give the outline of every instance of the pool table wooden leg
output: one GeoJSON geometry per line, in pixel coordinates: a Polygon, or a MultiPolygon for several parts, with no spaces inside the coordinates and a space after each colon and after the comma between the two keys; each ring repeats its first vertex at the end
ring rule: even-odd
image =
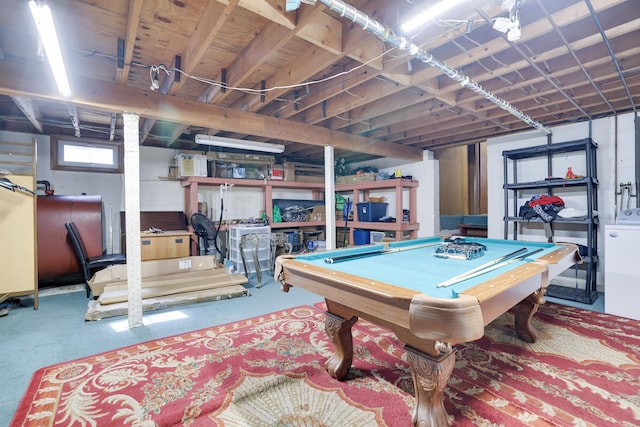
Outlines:
{"type": "Polygon", "coordinates": [[[515,327],[517,335],[521,340],[530,343],[535,343],[538,337],[538,333],[531,323],[531,319],[538,309],[539,305],[544,303],[542,292],[536,291],[515,306],[515,327]]]}
{"type": "Polygon", "coordinates": [[[404,346],[412,374],[416,401],[412,421],[415,426],[452,426],[452,420],[445,410],[443,400],[445,388],[454,368],[455,360],[455,353],[451,351],[437,358],[428,355],[409,346],[404,346]]]}
{"type": "Polygon", "coordinates": [[[339,380],[345,379],[352,364],[353,356],[353,345],[351,329],[358,319],[356,316],[346,319],[328,312],[326,314],[325,329],[326,333],[333,342],[335,350],[334,355],[325,363],[325,367],[331,376],[339,380]]]}

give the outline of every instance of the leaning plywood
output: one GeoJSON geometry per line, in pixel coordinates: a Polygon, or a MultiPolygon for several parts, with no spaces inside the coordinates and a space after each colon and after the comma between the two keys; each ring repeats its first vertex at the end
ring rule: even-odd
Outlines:
{"type": "MultiPolygon", "coordinates": [[[[211,279],[215,282],[220,281],[224,282],[229,280],[230,275],[224,268],[218,268],[213,270],[193,271],[189,271],[182,273],[177,273],[160,276],[143,277],[142,286],[144,288],[151,286],[160,286],[164,284],[172,285],[178,283],[188,283],[203,278],[211,279]]],[[[126,290],[128,285],[126,280],[116,280],[105,283],[103,287],[103,293],[107,292],[110,290],[121,289],[126,290]]]]}
{"type": "MultiPolygon", "coordinates": [[[[142,306],[143,312],[168,308],[182,305],[227,299],[244,296],[248,296],[248,292],[242,285],[232,285],[219,288],[189,292],[172,295],[143,299],[142,306]]],[[[125,316],[128,312],[128,303],[124,302],[106,305],[102,305],[98,300],[89,301],[89,306],[85,316],[85,320],[100,320],[106,318],[117,316],[125,316]]]]}
{"type": "MultiPolygon", "coordinates": [[[[222,268],[219,268],[213,256],[192,256],[183,258],[143,261],[141,264],[141,272],[144,286],[145,278],[154,278],[178,274],[179,275],[197,271],[226,271],[222,268]]],[[[106,285],[117,283],[126,283],[127,277],[127,267],[124,263],[123,265],[115,265],[96,272],[89,282],[90,287],[94,296],[100,296],[103,292],[106,285]]]]}
{"type": "MultiPolygon", "coordinates": [[[[176,274],[169,277],[157,277],[143,278],[142,285],[142,294],[143,300],[161,296],[174,295],[203,290],[222,288],[232,285],[242,285],[248,281],[244,275],[226,273],[222,268],[222,274],[212,274],[212,271],[204,271],[187,273],[182,277],[176,274]]],[[[127,285],[125,284],[106,285],[103,292],[98,299],[101,305],[105,305],[126,302],[128,298],[127,285]]]]}

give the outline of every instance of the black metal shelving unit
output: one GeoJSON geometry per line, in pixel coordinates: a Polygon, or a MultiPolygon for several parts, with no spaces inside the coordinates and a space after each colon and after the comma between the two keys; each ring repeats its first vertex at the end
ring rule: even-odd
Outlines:
{"type": "Polygon", "coordinates": [[[587,216],[579,218],[558,218],[549,223],[553,230],[562,227],[576,227],[586,232],[587,253],[583,260],[586,272],[584,288],[574,288],[550,284],[547,289],[547,295],[558,298],[589,304],[593,304],[597,300],[596,278],[598,258],[597,251],[598,247],[597,234],[599,222],[595,213],[598,209],[597,192],[598,181],[597,176],[597,143],[590,138],[580,140],[535,146],[518,149],[503,151],[504,181],[504,238],[508,239],[510,226],[512,227],[513,239],[517,239],[522,224],[535,222],[544,223],[539,219],[528,220],[517,216],[522,200],[517,196],[524,191],[539,190],[548,194],[561,193],[563,189],[567,189],[584,187],[587,200],[587,216]],[[518,161],[538,157],[545,157],[547,161],[547,177],[553,177],[552,162],[554,156],[577,152],[584,152],[585,164],[585,175],[580,178],[567,179],[561,178],[545,178],[537,181],[523,182],[518,182],[518,161]],[[512,162],[512,180],[510,180],[508,172],[509,162],[512,162]],[[510,204],[510,195],[512,199],[510,204]]]}

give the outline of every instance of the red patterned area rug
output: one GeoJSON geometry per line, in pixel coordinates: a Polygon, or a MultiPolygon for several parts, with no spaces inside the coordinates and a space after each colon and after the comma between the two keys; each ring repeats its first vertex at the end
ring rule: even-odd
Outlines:
{"type": "MultiPolygon", "coordinates": [[[[334,381],[322,367],[334,348],[325,334],[322,308],[304,306],[268,315],[136,345],[37,370],[10,426],[327,426],[410,426],[414,390],[402,347],[393,334],[361,319],[354,327],[354,363],[347,382],[334,381]]],[[[456,366],[446,389],[445,405],[456,426],[639,426],[640,418],[640,322],[578,309],[550,304],[542,307],[533,320],[541,335],[536,344],[526,344],[514,338],[512,314],[507,313],[486,328],[486,336],[476,342],[457,345],[456,366]]]]}

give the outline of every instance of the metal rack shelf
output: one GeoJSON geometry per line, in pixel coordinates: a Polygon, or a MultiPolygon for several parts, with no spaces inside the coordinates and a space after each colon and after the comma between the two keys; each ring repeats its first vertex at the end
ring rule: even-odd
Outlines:
{"type": "Polygon", "coordinates": [[[560,286],[553,284],[548,286],[547,295],[563,299],[589,304],[593,304],[597,300],[596,279],[598,256],[597,228],[600,223],[596,213],[597,209],[597,143],[590,138],[585,139],[523,148],[503,151],[504,179],[504,239],[509,238],[509,229],[511,225],[513,239],[517,239],[523,223],[533,223],[546,224],[540,219],[527,219],[517,216],[519,208],[519,195],[529,190],[546,189],[549,194],[556,193],[560,194],[564,190],[584,187],[587,205],[586,216],[575,218],[557,218],[547,225],[552,228],[566,227],[574,225],[586,231],[587,252],[583,258],[586,272],[584,288],[560,286]],[[552,162],[553,156],[584,152],[585,168],[585,174],[582,178],[553,178],[552,162]],[[542,180],[523,182],[518,182],[518,161],[525,159],[537,158],[547,158],[547,178],[542,180]],[[512,162],[512,180],[509,176],[509,162],[512,162]],[[513,203],[508,203],[511,198],[513,203]]]}

